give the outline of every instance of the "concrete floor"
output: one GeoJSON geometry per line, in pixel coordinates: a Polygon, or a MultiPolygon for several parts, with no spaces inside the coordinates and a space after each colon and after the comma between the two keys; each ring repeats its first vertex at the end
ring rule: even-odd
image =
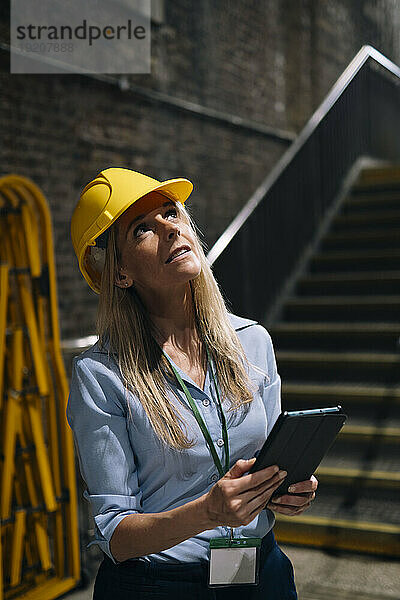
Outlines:
{"type": "MultiPolygon", "coordinates": [[[[299,600],[400,600],[400,561],[384,559],[371,556],[342,553],[337,555],[316,549],[281,546],[284,551],[291,559],[295,568],[295,574],[299,600]]],[[[93,581],[88,588],[64,595],[63,600],[91,600],[93,592],[93,581]]]]}

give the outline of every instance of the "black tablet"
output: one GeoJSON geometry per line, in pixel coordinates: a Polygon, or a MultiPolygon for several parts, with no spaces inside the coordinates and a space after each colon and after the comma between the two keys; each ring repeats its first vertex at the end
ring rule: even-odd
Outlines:
{"type": "Polygon", "coordinates": [[[340,405],[335,407],[281,413],[273,427],[257,457],[256,461],[251,469],[250,473],[257,471],[272,465],[278,465],[281,470],[287,471],[287,476],[274,493],[273,498],[288,493],[287,489],[292,484],[307,480],[313,474],[332,444],[347,418],[340,405]]]}

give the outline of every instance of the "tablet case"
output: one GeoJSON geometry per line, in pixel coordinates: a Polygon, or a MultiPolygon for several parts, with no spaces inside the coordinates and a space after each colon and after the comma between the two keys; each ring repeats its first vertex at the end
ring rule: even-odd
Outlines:
{"type": "Polygon", "coordinates": [[[287,489],[292,484],[309,479],[320,463],[332,444],[347,418],[340,406],[332,408],[289,412],[281,413],[262,448],[250,472],[251,473],[272,465],[278,465],[281,470],[287,471],[287,476],[274,493],[273,498],[288,493],[287,489]]]}

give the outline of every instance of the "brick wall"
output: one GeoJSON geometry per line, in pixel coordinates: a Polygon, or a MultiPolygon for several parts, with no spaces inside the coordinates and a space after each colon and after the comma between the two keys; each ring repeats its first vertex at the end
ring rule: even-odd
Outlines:
{"type": "MultiPolygon", "coordinates": [[[[97,300],[79,274],[69,237],[69,219],[82,187],[100,170],[109,166],[126,166],[161,179],[185,175],[195,183],[190,206],[208,244],[213,243],[264,178],[287,147],[287,142],[243,128],[233,126],[176,109],[92,78],[73,75],[9,75],[8,54],[4,49],[0,54],[0,92],[1,174],[18,173],[29,177],[42,188],[50,204],[54,227],[61,327],[63,338],[92,334],[97,300]]],[[[363,44],[370,43],[395,62],[400,62],[399,33],[399,5],[397,0],[234,0],[204,0],[197,2],[186,0],[165,0],[165,18],[162,24],[152,26],[152,75],[129,76],[132,83],[277,128],[298,133],[337,78],[363,44]]],[[[5,7],[0,12],[2,41],[7,42],[5,7]]]]}

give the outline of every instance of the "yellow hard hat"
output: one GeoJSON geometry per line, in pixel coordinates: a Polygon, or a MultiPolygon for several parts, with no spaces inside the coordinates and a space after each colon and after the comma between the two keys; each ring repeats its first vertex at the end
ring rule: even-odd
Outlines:
{"type": "Polygon", "coordinates": [[[78,259],[79,267],[88,284],[96,293],[100,292],[101,273],[104,266],[105,250],[96,246],[96,239],[111,226],[126,209],[139,199],[151,192],[156,191],[175,201],[184,203],[189,196],[193,189],[193,184],[185,178],[170,179],[162,182],[137,172],[123,168],[108,168],[103,171],[84,188],[71,219],[71,235],[74,249],[78,259]]]}

